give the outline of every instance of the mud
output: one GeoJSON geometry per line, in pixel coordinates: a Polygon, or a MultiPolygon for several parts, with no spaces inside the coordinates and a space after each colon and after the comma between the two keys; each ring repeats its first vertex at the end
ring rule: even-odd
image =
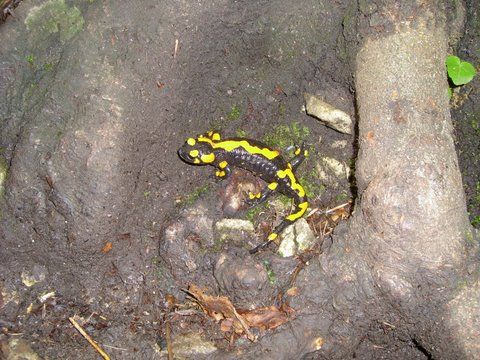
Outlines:
{"type": "MultiPolygon", "coordinates": [[[[248,252],[278,218],[275,208],[260,211],[254,218],[257,233],[217,243],[214,223],[226,216],[246,218],[246,209],[226,206],[223,200],[232,191],[227,183],[216,183],[211,177],[212,169],[188,166],[179,160],[175,151],[187,137],[215,128],[228,135],[244,134],[259,140],[294,122],[309,129],[305,141],[312,147],[311,156],[299,170],[300,177],[319,170],[322,157],[331,157],[353,168],[354,138],[328,129],[302,111],[304,91],[317,95],[354,118],[352,22],[358,8],[349,1],[209,1],[115,2],[40,0],[22,2],[0,27],[2,42],[0,57],[1,171],[7,175],[2,186],[0,272],[0,355],[10,349],[9,340],[19,337],[42,358],[95,358],[97,354],[70,324],[68,317],[79,316],[86,331],[115,359],[166,358],[167,321],[173,338],[181,339],[197,352],[185,354],[186,358],[212,358],[199,349],[210,348],[220,358],[240,356],[251,343],[224,332],[198,309],[186,315],[172,314],[167,295],[173,296],[175,304],[189,303],[184,290],[190,282],[229,297],[239,307],[252,308],[285,301],[303,314],[277,330],[258,333],[265,355],[280,352],[296,357],[316,350],[304,337],[306,331],[332,325],[334,318],[315,325],[311,315],[332,290],[325,281],[299,290],[296,296],[284,295],[295,284],[297,271],[304,285],[311,274],[324,271],[317,257],[283,259],[270,250],[253,257],[248,252]],[[189,341],[192,333],[204,342],[193,345],[189,341]],[[55,292],[45,300],[40,296],[55,292]]],[[[478,76],[464,108],[457,110],[458,146],[472,217],[478,216],[479,172],[478,129],[472,126],[472,116],[478,120],[478,76]]],[[[375,329],[366,329],[365,339],[355,353],[356,358],[428,358],[410,338],[392,334],[387,323],[375,329]]],[[[346,179],[328,175],[321,185],[326,189],[312,198],[312,206],[326,210],[352,198],[352,184],[346,179]]],[[[478,53],[473,50],[479,31],[464,37],[466,59],[478,62],[478,53]]],[[[318,255],[331,239],[320,239],[313,255],[318,255]]],[[[468,23],[479,22],[476,14],[468,23]]]]}

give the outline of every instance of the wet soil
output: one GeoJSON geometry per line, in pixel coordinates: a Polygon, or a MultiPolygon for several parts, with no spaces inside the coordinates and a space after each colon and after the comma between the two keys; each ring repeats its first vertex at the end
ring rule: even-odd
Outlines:
{"type": "MultiPolygon", "coordinates": [[[[51,0],[22,2],[0,27],[1,158],[8,174],[2,201],[0,268],[0,350],[5,352],[12,339],[22,337],[41,358],[95,358],[97,354],[67,320],[76,314],[87,331],[115,359],[166,358],[167,340],[194,335],[202,341],[188,346],[198,352],[183,355],[187,358],[208,358],[214,355],[199,352],[207,341],[220,350],[232,355],[250,343],[242,337],[235,339],[195,307],[176,308],[180,314],[171,315],[171,301],[182,305],[187,299],[184,290],[190,282],[209,289],[214,294],[229,296],[236,305],[245,308],[268,306],[278,301],[277,296],[293,286],[291,275],[298,269],[308,268],[305,259],[282,259],[270,251],[253,258],[247,252],[263,235],[260,221],[256,222],[258,234],[222,244],[214,243],[213,224],[225,215],[222,207],[226,184],[213,181],[210,168],[188,166],[178,159],[176,151],[186,138],[214,128],[227,135],[245,134],[258,140],[293,122],[309,129],[305,140],[312,148],[312,155],[298,172],[302,176],[318,168],[321,156],[328,156],[350,165],[355,155],[354,138],[328,129],[302,111],[304,91],[316,94],[355,118],[352,60],[354,56],[346,42],[351,41],[351,22],[358,9],[348,1],[233,1],[91,2],[51,0]],[[40,18],[54,19],[45,24],[40,18]],[[40,296],[55,293],[46,299],[40,296]]],[[[458,148],[472,218],[480,214],[477,198],[480,194],[478,130],[471,120],[479,121],[477,76],[463,106],[455,110],[458,148]]],[[[428,358],[408,337],[392,336],[387,324],[370,330],[356,353],[356,358],[428,358]]],[[[330,208],[352,197],[351,183],[343,177],[322,184],[327,190],[312,198],[312,207],[330,208]]],[[[459,48],[471,62],[478,63],[478,14],[469,16],[468,31],[459,48]]],[[[288,300],[297,308],[309,308],[320,294],[304,292],[288,300]]],[[[274,210],[260,212],[269,224],[277,220],[274,210]]],[[[268,348],[268,331],[257,334],[268,348]]],[[[285,338],[284,346],[302,339],[285,338]]],[[[314,261],[306,277],[319,265],[314,261]]]]}

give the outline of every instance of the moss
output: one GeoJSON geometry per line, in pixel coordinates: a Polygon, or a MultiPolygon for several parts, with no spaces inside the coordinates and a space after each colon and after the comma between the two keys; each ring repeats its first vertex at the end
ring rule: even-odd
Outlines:
{"type": "Polygon", "coordinates": [[[268,260],[264,260],[263,263],[263,265],[267,273],[267,275],[269,282],[271,285],[275,285],[277,281],[276,275],[272,269],[268,260]]]}
{"type": "Polygon", "coordinates": [[[236,131],[236,135],[237,137],[241,137],[243,138],[248,137],[248,135],[247,131],[239,129],[237,130],[236,131]]]}
{"type": "Polygon", "coordinates": [[[27,29],[31,32],[33,39],[31,39],[37,43],[51,34],[58,33],[62,43],[68,41],[83,28],[84,20],[79,9],[75,6],[71,7],[66,4],[64,0],[50,0],[40,5],[31,9],[25,21],[27,29]]]}
{"type": "Polygon", "coordinates": [[[344,202],[348,200],[349,198],[349,196],[345,190],[343,191],[335,197],[335,201],[338,202],[344,202]]]}
{"type": "Polygon", "coordinates": [[[246,219],[252,222],[255,220],[260,213],[269,207],[267,202],[264,202],[247,210],[246,215],[245,214],[246,219]]]}
{"type": "Polygon", "coordinates": [[[281,149],[285,149],[292,145],[298,145],[304,142],[310,133],[310,129],[305,126],[301,126],[297,121],[289,125],[280,125],[271,133],[264,136],[262,140],[269,146],[274,147],[281,149]]]}
{"type": "Polygon", "coordinates": [[[189,194],[188,194],[183,202],[184,205],[192,205],[199,197],[207,192],[210,188],[210,183],[209,185],[208,183],[204,185],[199,187],[194,190],[189,194]]]}
{"type": "Polygon", "coordinates": [[[8,165],[6,160],[2,157],[0,157],[0,197],[2,197],[5,191],[5,184],[4,186],[8,173],[8,165]]]}
{"type": "Polygon", "coordinates": [[[304,187],[307,197],[311,199],[321,196],[325,191],[327,187],[319,182],[319,176],[315,168],[304,175],[299,178],[300,184],[304,187]]]}
{"type": "Polygon", "coordinates": [[[230,111],[226,116],[227,120],[232,121],[237,120],[239,119],[241,115],[241,111],[238,105],[233,105],[230,111]]]}
{"type": "Polygon", "coordinates": [[[215,253],[219,252],[223,249],[225,242],[227,238],[226,237],[224,238],[217,236],[214,238],[214,242],[213,246],[210,251],[215,253]]]}

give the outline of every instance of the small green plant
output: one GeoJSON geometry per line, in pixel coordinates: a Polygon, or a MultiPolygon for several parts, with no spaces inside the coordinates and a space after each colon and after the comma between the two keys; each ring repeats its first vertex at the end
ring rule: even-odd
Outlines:
{"type": "Polygon", "coordinates": [[[263,263],[265,269],[267,273],[267,275],[269,282],[271,285],[275,285],[276,281],[277,281],[276,276],[270,265],[269,261],[268,260],[264,260],[263,263]]]}
{"type": "Polygon", "coordinates": [[[471,225],[476,228],[480,228],[480,215],[479,215],[472,217],[471,225]]]}
{"type": "Polygon", "coordinates": [[[43,67],[45,71],[51,71],[53,68],[53,64],[51,63],[45,63],[43,67]]]}
{"type": "Polygon", "coordinates": [[[236,120],[240,118],[241,114],[241,113],[240,109],[238,105],[233,105],[230,111],[227,115],[227,119],[230,120],[236,120]]]}
{"type": "Polygon", "coordinates": [[[34,65],[35,57],[31,54],[26,56],[26,61],[32,66],[34,65]]]}
{"type": "Polygon", "coordinates": [[[245,130],[239,129],[237,130],[236,131],[236,135],[237,137],[241,137],[243,138],[247,137],[248,133],[245,130]]]}
{"type": "Polygon", "coordinates": [[[480,206],[480,181],[477,181],[475,188],[476,190],[474,199],[478,206],[479,204],[480,206]]]}
{"type": "Polygon", "coordinates": [[[475,67],[470,63],[466,61],[463,61],[459,58],[457,56],[449,55],[446,61],[447,72],[449,78],[455,86],[459,86],[464,85],[470,82],[476,74],[475,67]]]}

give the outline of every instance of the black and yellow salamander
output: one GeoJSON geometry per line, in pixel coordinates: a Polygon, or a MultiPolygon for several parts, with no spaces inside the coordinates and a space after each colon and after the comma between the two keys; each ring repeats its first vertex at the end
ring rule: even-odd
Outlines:
{"type": "Polygon", "coordinates": [[[283,194],[292,199],[295,205],[295,210],[284,219],[270,234],[265,242],[252,249],[249,253],[254,253],[263,248],[278,237],[285,228],[304,215],[308,207],[308,203],[305,191],[295,175],[295,171],[308,154],[303,145],[295,150],[295,155],[289,162],[284,159],[279,151],[270,148],[261,142],[244,138],[230,138],[222,139],[218,132],[211,131],[193,138],[188,138],[185,143],[178,151],[180,158],[189,164],[204,165],[211,165],[217,168],[215,175],[219,178],[227,178],[231,173],[231,168],[235,166],[249,171],[264,180],[267,184],[259,194],[249,194],[248,205],[253,206],[264,201],[275,191],[283,194]]]}

